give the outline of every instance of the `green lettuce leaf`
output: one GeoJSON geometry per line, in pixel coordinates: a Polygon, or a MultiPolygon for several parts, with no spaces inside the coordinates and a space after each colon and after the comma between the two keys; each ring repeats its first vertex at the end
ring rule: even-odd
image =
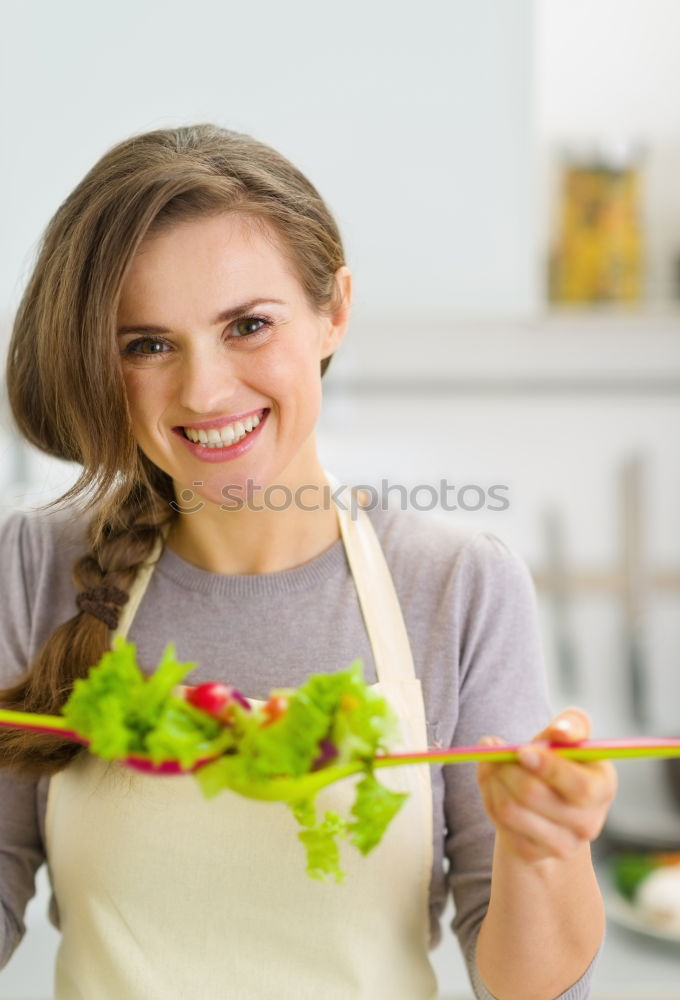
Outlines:
{"type": "Polygon", "coordinates": [[[326,881],[331,878],[340,883],[344,881],[345,875],[340,866],[340,856],[337,838],[346,832],[346,824],[338,814],[327,812],[323,820],[308,827],[297,835],[306,850],[307,860],[307,872],[311,877],[321,881],[326,881]]]}
{"type": "Polygon", "coordinates": [[[229,734],[219,722],[172,694],[173,690],[194,667],[195,663],[178,663],[172,643],[167,645],[156,671],[148,678],[137,665],[135,645],[119,638],[114,645],[89,672],[87,678],[76,680],[71,694],[61,712],[72,729],[89,741],[92,752],[106,759],[119,759],[141,753],[149,753],[155,764],[167,759],[179,760],[183,767],[190,768],[197,760],[225,749],[225,734],[229,734]]]}
{"type": "Polygon", "coordinates": [[[361,782],[357,785],[356,796],[351,812],[355,819],[347,825],[347,832],[353,844],[365,855],[375,848],[380,841],[387,827],[408,797],[407,793],[397,793],[387,788],[378,781],[372,773],[367,773],[361,782]]]}

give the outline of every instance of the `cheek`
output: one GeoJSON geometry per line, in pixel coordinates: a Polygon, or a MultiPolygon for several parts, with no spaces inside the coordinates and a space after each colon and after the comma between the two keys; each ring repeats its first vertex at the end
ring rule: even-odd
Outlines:
{"type": "Polygon", "coordinates": [[[127,400],[131,419],[134,425],[138,422],[140,414],[143,409],[143,403],[145,396],[140,387],[137,380],[133,377],[127,376],[124,381],[127,400]]]}
{"type": "Polygon", "coordinates": [[[154,393],[152,381],[143,377],[143,373],[129,372],[124,375],[125,389],[132,426],[136,436],[142,435],[153,419],[154,414],[158,409],[157,393],[154,393]]]}
{"type": "Polygon", "coordinates": [[[314,400],[321,392],[320,362],[311,349],[305,350],[301,346],[298,351],[271,359],[267,366],[267,377],[272,387],[276,387],[280,392],[284,401],[287,394],[291,396],[304,396],[314,400]]]}
{"type": "Polygon", "coordinates": [[[302,353],[292,356],[288,355],[269,358],[258,369],[257,374],[248,380],[252,388],[269,399],[279,420],[284,424],[295,423],[301,420],[308,421],[310,409],[318,407],[320,400],[319,374],[315,361],[302,353]]]}
{"type": "Polygon", "coordinates": [[[282,389],[281,402],[284,417],[287,408],[290,415],[307,431],[317,421],[321,407],[322,397],[320,375],[318,364],[315,359],[307,358],[292,369],[282,389]]]}

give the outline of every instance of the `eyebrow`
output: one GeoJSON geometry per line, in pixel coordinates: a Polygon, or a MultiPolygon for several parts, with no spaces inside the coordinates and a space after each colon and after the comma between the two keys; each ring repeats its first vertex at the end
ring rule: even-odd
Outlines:
{"type": "MultiPolygon", "coordinates": [[[[225,310],[220,313],[213,319],[211,325],[226,322],[247,313],[257,306],[268,304],[275,304],[286,305],[285,301],[273,298],[255,298],[225,310]]],[[[167,328],[151,325],[134,325],[119,327],[117,331],[118,336],[129,334],[165,334],[170,332],[167,328]]]]}

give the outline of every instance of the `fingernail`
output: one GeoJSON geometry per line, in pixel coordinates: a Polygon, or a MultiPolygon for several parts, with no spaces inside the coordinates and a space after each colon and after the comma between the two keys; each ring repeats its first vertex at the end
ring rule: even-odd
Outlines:
{"type": "Polygon", "coordinates": [[[558,720],[553,724],[552,728],[560,732],[565,733],[569,733],[572,729],[572,725],[571,721],[565,718],[563,718],[558,720]]]}

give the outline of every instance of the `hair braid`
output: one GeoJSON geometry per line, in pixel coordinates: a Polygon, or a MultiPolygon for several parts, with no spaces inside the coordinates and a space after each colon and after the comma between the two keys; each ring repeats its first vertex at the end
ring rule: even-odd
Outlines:
{"type": "MultiPolygon", "coordinates": [[[[110,504],[90,521],[87,532],[88,551],[77,560],[71,572],[72,579],[78,591],[98,586],[114,586],[127,594],[140,567],[150,556],[158,539],[164,536],[166,528],[176,515],[165,499],[153,488],[136,486],[118,506],[110,504]]],[[[77,678],[82,678],[110,646],[111,631],[106,624],[89,613],[79,611],[51,634],[33,661],[26,677],[12,687],[0,692],[0,706],[9,709],[49,714],[57,714],[67,699],[77,678]]],[[[0,728],[0,764],[31,776],[54,773],[68,764],[83,748],[55,735],[0,728]]]]}

